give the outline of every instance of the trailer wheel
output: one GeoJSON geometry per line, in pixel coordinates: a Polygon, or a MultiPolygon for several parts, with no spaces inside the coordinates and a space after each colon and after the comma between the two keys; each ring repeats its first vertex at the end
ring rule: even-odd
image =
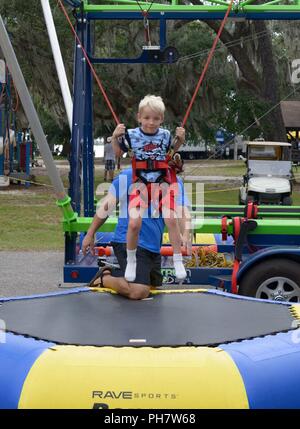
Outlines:
{"type": "Polygon", "coordinates": [[[280,259],[274,258],[263,262],[262,262],[252,267],[245,275],[242,279],[239,286],[239,294],[241,295],[264,299],[279,301],[285,301],[293,303],[300,303],[300,263],[286,259],[280,259]]]}

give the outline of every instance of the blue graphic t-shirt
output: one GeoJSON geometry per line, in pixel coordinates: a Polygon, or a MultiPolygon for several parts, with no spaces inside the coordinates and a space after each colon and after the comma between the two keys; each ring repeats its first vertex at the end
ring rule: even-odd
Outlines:
{"type": "MultiPolygon", "coordinates": [[[[125,137],[137,161],[138,160],[146,160],[148,159],[160,161],[164,161],[169,150],[171,143],[171,136],[169,131],[160,127],[155,134],[150,134],[143,132],[141,128],[136,128],[134,129],[129,129],[127,132],[125,137]]],[[[147,171],[142,171],[141,174],[148,182],[155,182],[162,173],[155,171],[151,172],[147,171]]]]}
{"type": "MultiPolygon", "coordinates": [[[[132,182],[132,169],[126,169],[121,172],[114,180],[110,186],[109,193],[115,196],[119,202],[119,216],[118,223],[114,232],[114,236],[112,241],[120,243],[126,243],[126,238],[128,226],[128,192],[132,182]]],[[[159,253],[161,247],[163,234],[165,225],[164,220],[161,216],[157,217],[151,217],[152,209],[151,205],[142,220],[142,226],[139,235],[138,246],[139,246],[155,253],[159,253]]],[[[178,195],[176,199],[176,204],[183,206],[188,206],[189,202],[184,193],[183,181],[177,177],[178,185],[178,195]]]]}

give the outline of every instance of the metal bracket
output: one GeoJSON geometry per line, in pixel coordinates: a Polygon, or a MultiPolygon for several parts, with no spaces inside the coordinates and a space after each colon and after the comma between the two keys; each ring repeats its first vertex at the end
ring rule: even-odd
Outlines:
{"type": "Polygon", "coordinates": [[[134,58],[90,58],[92,63],[96,64],[99,63],[155,63],[153,64],[170,63],[168,64],[175,63],[179,58],[179,54],[178,50],[174,47],[169,46],[162,50],[160,46],[156,46],[142,46],[142,53],[140,57],[134,58]]]}

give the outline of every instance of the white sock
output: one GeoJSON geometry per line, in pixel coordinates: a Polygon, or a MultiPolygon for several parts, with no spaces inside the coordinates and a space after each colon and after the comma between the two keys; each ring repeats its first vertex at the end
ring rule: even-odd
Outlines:
{"type": "Polygon", "coordinates": [[[127,264],[125,272],[125,276],[124,276],[126,280],[132,282],[135,280],[136,276],[136,249],[131,250],[127,249],[127,264]]]}
{"type": "Polygon", "coordinates": [[[179,280],[183,280],[186,278],[187,274],[185,268],[183,264],[183,259],[181,254],[173,254],[173,260],[175,271],[176,278],[179,280]]]}

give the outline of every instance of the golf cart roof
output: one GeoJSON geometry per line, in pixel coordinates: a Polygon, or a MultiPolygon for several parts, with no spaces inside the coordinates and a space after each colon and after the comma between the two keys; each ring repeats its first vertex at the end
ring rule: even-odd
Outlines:
{"type": "Polygon", "coordinates": [[[248,140],[247,145],[252,146],[273,146],[290,147],[291,145],[291,143],[284,142],[280,142],[264,141],[249,141],[248,140]]]}

